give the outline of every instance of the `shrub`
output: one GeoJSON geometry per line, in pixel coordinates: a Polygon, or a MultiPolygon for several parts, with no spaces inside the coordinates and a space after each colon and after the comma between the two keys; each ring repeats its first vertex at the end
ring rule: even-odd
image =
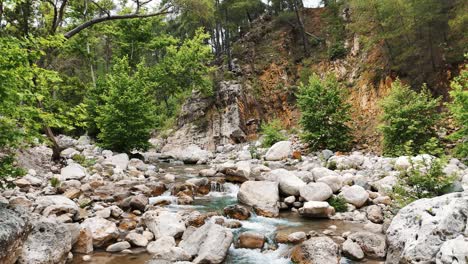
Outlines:
{"type": "Polygon", "coordinates": [[[10,154],[5,156],[0,156],[0,189],[3,188],[13,187],[11,180],[12,180],[18,177],[25,175],[25,170],[19,167],[15,164],[15,159],[14,155],[10,154]]]}
{"type": "Polygon", "coordinates": [[[392,156],[411,155],[427,152],[440,152],[437,149],[438,141],[434,127],[440,118],[437,108],[440,102],[440,98],[433,98],[425,85],[419,93],[413,90],[408,86],[403,84],[398,80],[392,84],[392,89],[389,95],[380,102],[383,112],[379,129],[383,135],[383,149],[384,155],[392,156]]]}
{"type": "Polygon", "coordinates": [[[350,120],[349,112],[350,106],[345,100],[345,91],[335,78],[330,75],[323,80],[320,79],[318,75],[314,74],[310,77],[308,85],[301,84],[297,95],[298,99],[298,105],[302,113],[300,123],[305,131],[303,137],[311,146],[311,150],[321,149],[344,150],[349,149],[351,141],[351,129],[347,124],[350,120]]]}
{"type": "Polygon", "coordinates": [[[329,46],[327,53],[330,60],[333,60],[345,57],[347,53],[347,49],[345,47],[343,42],[336,42],[329,46]]]}
{"type": "Polygon", "coordinates": [[[260,159],[260,155],[259,154],[256,146],[254,145],[250,145],[248,149],[251,155],[252,159],[260,159]]]}
{"type": "Polygon", "coordinates": [[[461,71],[460,75],[453,80],[451,84],[451,88],[450,95],[452,102],[447,105],[459,130],[454,133],[450,135],[450,140],[451,139],[460,143],[455,147],[454,151],[454,155],[460,158],[465,158],[465,163],[468,156],[468,69],[466,66],[465,69],[461,71]]]}
{"type": "Polygon", "coordinates": [[[346,201],[343,197],[339,196],[332,196],[328,201],[329,204],[334,208],[336,212],[346,212],[347,210],[347,205],[346,201]]]}
{"type": "Polygon", "coordinates": [[[55,177],[52,177],[49,181],[51,186],[55,188],[56,188],[60,187],[61,183],[59,179],[55,177]]]}
{"type": "Polygon", "coordinates": [[[443,169],[446,162],[441,159],[435,159],[431,161],[422,161],[418,163],[412,163],[410,168],[406,171],[402,171],[400,174],[397,185],[393,188],[393,195],[399,206],[402,207],[416,200],[424,198],[430,198],[444,194],[448,187],[453,184],[454,177],[449,175],[445,175],[443,169]]]}
{"type": "Polygon", "coordinates": [[[146,150],[150,145],[148,141],[156,120],[154,103],[148,93],[149,85],[145,76],[145,70],[142,63],[139,65],[137,70],[132,76],[127,57],[117,61],[112,73],[107,76],[108,93],[104,97],[105,104],[99,107],[96,122],[100,132],[98,136],[99,144],[104,148],[110,149],[119,152],[129,152],[133,150],[146,150]]]}
{"type": "Polygon", "coordinates": [[[270,147],[274,144],[280,141],[281,141],[288,139],[280,132],[282,128],[282,126],[279,120],[276,119],[266,124],[262,124],[261,127],[261,133],[263,134],[264,138],[262,143],[263,147],[270,147]]]}

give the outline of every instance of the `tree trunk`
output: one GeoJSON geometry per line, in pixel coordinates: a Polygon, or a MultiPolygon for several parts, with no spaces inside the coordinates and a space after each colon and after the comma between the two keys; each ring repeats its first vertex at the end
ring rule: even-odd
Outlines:
{"type": "Polygon", "coordinates": [[[305,28],[299,12],[300,8],[300,6],[303,6],[303,4],[300,5],[299,2],[303,0],[295,0],[294,3],[294,10],[296,14],[296,18],[299,25],[302,37],[303,44],[304,48],[304,53],[307,58],[310,55],[309,52],[307,37],[306,33],[305,32],[305,28]]]}

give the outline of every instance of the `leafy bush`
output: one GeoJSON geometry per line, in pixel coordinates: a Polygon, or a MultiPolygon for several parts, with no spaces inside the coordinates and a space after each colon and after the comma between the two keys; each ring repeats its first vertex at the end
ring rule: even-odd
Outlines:
{"type": "Polygon", "coordinates": [[[454,133],[450,135],[450,139],[454,140],[459,142],[459,143],[454,150],[454,155],[460,158],[464,158],[466,160],[468,156],[468,69],[466,66],[465,69],[461,71],[460,75],[453,80],[451,84],[451,89],[450,94],[452,102],[448,104],[449,109],[452,115],[455,122],[459,127],[459,130],[454,133]]]}
{"type": "Polygon", "coordinates": [[[345,100],[345,91],[335,78],[329,74],[323,81],[318,75],[314,74],[310,77],[308,85],[301,84],[297,95],[298,99],[298,105],[302,113],[300,122],[305,132],[303,136],[305,140],[309,142],[311,146],[311,150],[321,149],[344,150],[349,149],[351,141],[351,130],[347,123],[351,120],[349,114],[350,106],[345,100]]]}
{"type": "Polygon", "coordinates": [[[101,134],[98,135],[99,143],[103,148],[107,148],[119,152],[129,152],[135,149],[140,150],[145,150],[151,145],[148,141],[156,120],[154,103],[149,94],[148,89],[150,85],[147,80],[144,65],[140,64],[136,72],[132,74],[126,57],[117,62],[112,73],[108,75],[107,80],[109,91],[104,97],[105,104],[99,107],[96,122],[101,134]]]}
{"type": "Polygon", "coordinates": [[[337,59],[342,58],[347,55],[347,50],[344,46],[344,43],[342,42],[336,42],[329,46],[327,53],[330,60],[334,60],[337,59]]]}
{"type": "Polygon", "coordinates": [[[393,195],[399,206],[402,207],[416,200],[424,198],[430,198],[444,194],[445,190],[453,183],[454,179],[451,175],[446,175],[443,171],[445,161],[441,159],[435,159],[431,161],[422,161],[418,163],[412,163],[411,167],[406,171],[401,171],[397,185],[393,188],[393,195]]]}
{"type": "Polygon", "coordinates": [[[436,154],[431,152],[440,152],[437,147],[438,141],[434,127],[440,118],[437,108],[440,102],[440,98],[434,99],[425,86],[419,93],[413,90],[407,85],[402,84],[398,79],[392,85],[392,89],[389,95],[381,101],[381,105],[383,112],[381,119],[382,123],[379,128],[383,135],[383,151],[385,155],[393,156],[412,155],[427,152],[425,153],[436,154]]]}
{"type": "Polygon", "coordinates": [[[87,159],[84,155],[80,154],[75,154],[72,158],[74,161],[78,163],[84,167],[90,167],[96,164],[96,159],[92,158],[91,159],[87,159]]]}
{"type": "Polygon", "coordinates": [[[264,138],[262,143],[263,147],[270,147],[274,144],[280,141],[281,141],[288,139],[280,132],[282,128],[282,126],[279,120],[276,119],[266,124],[262,124],[261,127],[261,133],[263,134],[264,138]]]}
{"type": "Polygon", "coordinates": [[[24,169],[18,167],[15,163],[15,159],[14,155],[7,155],[2,157],[0,155],[0,189],[3,188],[11,187],[13,186],[10,181],[11,180],[22,176],[26,173],[24,169]]]}
{"type": "Polygon", "coordinates": [[[343,197],[339,196],[332,196],[328,201],[329,204],[334,208],[336,212],[346,212],[347,210],[347,205],[346,201],[343,197]]]}

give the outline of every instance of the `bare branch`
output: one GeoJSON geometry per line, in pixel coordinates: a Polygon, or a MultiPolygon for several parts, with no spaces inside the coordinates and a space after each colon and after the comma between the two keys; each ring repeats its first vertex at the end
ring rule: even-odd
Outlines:
{"type": "Polygon", "coordinates": [[[77,26],[64,34],[65,38],[69,39],[83,30],[96,24],[101,23],[106,21],[117,20],[129,19],[142,18],[146,18],[158,16],[173,13],[173,11],[168,9],[171,7],[169,6],[155,13],[143,14],[134,13],[125,15],[110,15],[94,18],[77,26]]]}
{"type": "Polygon", "coordinates": [[[92,3],[100,9],[101,11],[109,16],[110,16],[110,11],[104,8],[98,3],[94,1],[90,0],[91,4],[92,3]]]}

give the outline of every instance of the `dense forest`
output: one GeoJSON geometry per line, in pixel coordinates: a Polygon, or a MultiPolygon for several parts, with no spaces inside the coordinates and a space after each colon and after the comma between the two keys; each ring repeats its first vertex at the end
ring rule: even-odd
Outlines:
{"type": "MultiPolygon", "coordinates": [[[[75,223],[92,229],[94,218],[115,219],[123,238],[122,223],[133,217],[138,218],[132,229],[153,233],[143,246],[131,239],[117,242],[117,235],[96,244],[96,236],[92,248],[106,248],[110,252],[122,252],[110,247],[120,243],[146,248],[152,256],[172,255],[197,263],[288,263],[264,259],[268,252],[282,249],[282,242],[299,245],[276,258],[296,263],[335,263],[341,253],[349,259],[387,259],[387,263],[411,263],[428,257],[441,263],[450,263],[441,243],[426,256],[420,251],[402,250],[401,217],[409,218],[403,207],[435,217],[448,206],[433,196],[447,195],[465,206],[468,180],[468,5],[464,0],[324,0],[315,8],[308,7],[309,0],[0,0],[0,211],[15,210],[1,207],[3,201],[27,203],[51,196],[67,196],[68,208],[50,209],[46,216],[56,215],[59,222],[75,223]],[[261,217],[278,217],[281,209],[308,218],[361,221],[360,217],[382,226],[378,233],[389,239],[388,250],[366,247],[365,242],[376,238],[349,235],[334,239],[308,233],[272,238],[262,237],[261,246],[246,246],[242,248],[263,248],[260,260],[242,259],[239,244],[256,241],[258,236],[234,232],[235,248],[230,248],[233,234],[223,229],[225,240],[218,241],[225,250],[220,256],[200,253],[211,245],[193,246],[185,233],[170,234],[169,243],[152,221],[162,216],[151,215],[152,206],[172,205],[166,196],[176,197],[182,205],[196,203],[196,195],[233,192],[239,202],[252,208],[253,217],[263,225],[281,226],[280,222],[268,222],[261,217]],[[434,198],[433,208],[425,204],[411,208],[421,198],[434,198]],[[329,253],[321,262],[314,261],[321,250],[329,253]],[[193,170],[202,179],[183,178],[193,170]],[[79,216],[78,207],[88,211],[90,218],[79,216]],[[164,244],[174,244],[170,251],[158,251],[164,244]],[[203,163],[207,168],[176,167],[203,163]],[[117,189],[113,196],[98,188],[117,189]],[[109,217],[100,217],[104,209],[109,209],[109,217]],[[150,204],[148,197],[162,199],[150,204]],[[183,239],[177,247],[173,237],[183,239]],[[381,219],[373,219],[376,209],[381,219]],[[33,184],[39,176],[43,183],[33,184]]],[[[248,208],[210,200],[216,206],[224,205],[225,222],[219,223],[206,214],[196,232],[201,232],[208,223],[231,230],[228,219],[245,220],[252,216],[248,208]]],[[[51,255],[43,256],[45,262],[35,262],[22,255],[0,253],[0,263],[60,263],[74,260],[70,246],[64,254],[50,262],[51,255]]],[[[192,221],[178,210],[177,217],[167,212],[160,214],[174,221],[192,221]]],[[[455,257],[466,256],[467,235],[465,230],[457,250],[463,250],[455,257]]],[[[466,220],[467,210],[451,204],[447,211],[456,211],[466,220]]],[[[4,242],[0,225],[0,248],[11,249],[12,242],[4,242]]],[[[34,212],[49,206],[62,198],[34,206],[34,212]]],[[[452,228],[447,242],[464,232],[452,228]]],[[[25,228],[23,240],[32,228],[25,228]]]]}

